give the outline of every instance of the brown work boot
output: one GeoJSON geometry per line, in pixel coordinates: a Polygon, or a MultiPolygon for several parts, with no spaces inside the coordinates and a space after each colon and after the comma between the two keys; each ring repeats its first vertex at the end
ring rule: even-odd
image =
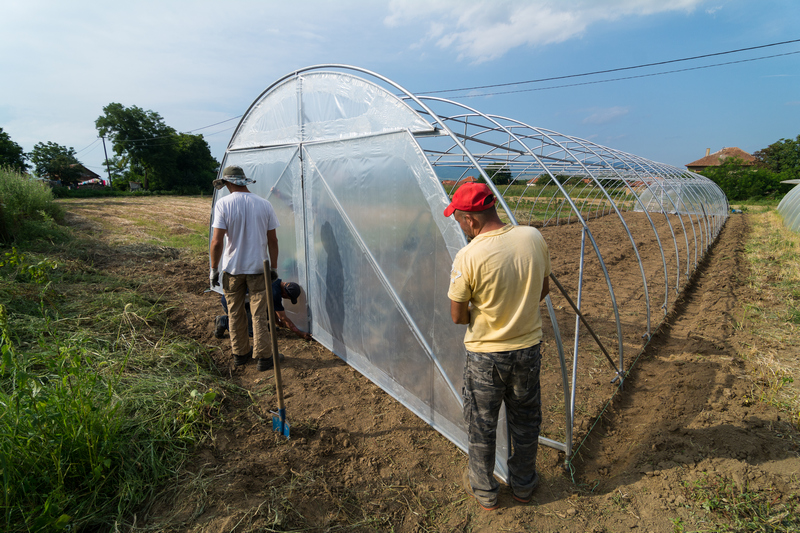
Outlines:
{"type": "Polygon", "coordinates": [[[465,469],[462,475],[462,485],[467,494],[475,499],[481,508],[487,511],[493,511],[499,508],[500,506],[496,499],[494,502],[483,501],[476,496],[473,491],[469,479],[469,470],[465,469]]]}

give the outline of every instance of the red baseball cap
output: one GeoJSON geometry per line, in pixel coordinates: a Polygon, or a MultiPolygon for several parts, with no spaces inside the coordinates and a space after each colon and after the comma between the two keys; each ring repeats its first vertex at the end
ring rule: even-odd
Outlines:
{"type": "Polygon", "coordinates": [[[455,210],[474,212],[482,211],[495,205],[495,196],[486,184],[468,182],[460,186],[455,193],[451,202],[443,213],[445,217],[451,216],[455,210]]]}

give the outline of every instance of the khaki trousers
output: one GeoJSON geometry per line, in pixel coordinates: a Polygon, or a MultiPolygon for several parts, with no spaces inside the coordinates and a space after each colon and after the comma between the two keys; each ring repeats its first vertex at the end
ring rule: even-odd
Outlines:
{"type": "Polygon", "coordinates": [[[232,275],[223,271],[222,286],[228,306],[229,328],[233,355],[246,355],[250,350],[250,345],[248,331],[248,320],[245,308],[246,296],[249,292],[253,329],[253,358],[268,358],[272,357],[268,325],[268,307],[264,273],[232,275]]]}

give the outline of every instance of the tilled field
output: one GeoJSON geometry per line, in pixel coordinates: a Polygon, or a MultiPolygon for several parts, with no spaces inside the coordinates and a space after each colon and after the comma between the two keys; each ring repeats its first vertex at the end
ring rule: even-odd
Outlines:
{"type": "MultiPolygon", "coordinates": [[[[278,531],[653,531],[699,530],[708,527],[709,514],[692,500],[689,488],[720,479],[797,512],[800,468],[797,433],[778,411],[754,399],[747,365],[739,356],[740,334],[734,324],[748,293],[742,247],[749,228],[747,216],[733,216],[677,302],[671,294],[666,322],[660,327],[664,294],[651,290],[653,337],[642,352],[645,318],[641,301],[641,276],[622,252],[610,269],[618,299],[631,314],[624,317],[626,368],[642,353],[621,391],[609,383],[614,373],[588,337],[580,342],[576,429],[578,452],[572,473],[564,470],[563,454],[540,448],[541,484],[531,505],[516,504],[507,489],[500,494],[501,510],[483,513],[459,486],[467,458],[444,438],[319,344],[305,342],[281,330],[280,344],[286,360],[283,372],[287,409],[292,425],[291,441],[272,433],[270,410],[276,408],[272,372],[258,372],[252,364],[233,371],[228,340],[213,337],[213,318],[221,312],[217,296],[203,293],[207,285],[207,257],[153,244],[143,245],[131,220],[147,217],[183,232],[190,222],[208,225],[210,198],[141,198],[137,199],[64,201],[75,229],[91,234],[104,244],[94,256],[95,265],[117,274],[146,279],[141,290],[156,293],[171,307],[171,325],[178,332],[213,348],[218,369],[246,392],[226,398],[217,428],[175,486],[165,487],[164,495],[138,523],[143,529],[181,532],[278,531]]],[[[548,339],[544,352],[543,395],[546,433],[557,439],[563,430],[563,401],[553,342],[548,339]]],[[[572,225],[543,230],[553,253],[553,269],[570,292],[575,290],[574,246],[580,246],[579,230],[572,225]]],[[[582,307],[603,340],[616,350],[608,309],[598,291],[587,291],[582,307]]],[[[592,231],[612,246],[617,237],[606,217],[594,221],[592,231]]],[[[566,303],[553,294],[563,334],[575,320],[566,303]]],[[[657,287],[661,255],[642,259],[657,287]]],[[[598,276],[588,262],[587,285],[598,276]]],[[[645,244],[640,249],[655,252],[657,247],[645,244]]]]}

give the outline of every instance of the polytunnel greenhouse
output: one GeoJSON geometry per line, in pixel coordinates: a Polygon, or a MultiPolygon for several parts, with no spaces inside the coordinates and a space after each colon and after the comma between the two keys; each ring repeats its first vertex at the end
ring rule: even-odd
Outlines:
{"type": "MultiPolygon", "coordinates": [[[[538,226],[549,244],[553,275],[546,307],[542,370],[543,421],[541,443],[564,452],[567,464],[587,426],[617,389],[723,227],[730,210],[725,196],[715,184],[700,175],[509,118],[484,113],[456,102],[413,94],[380,75],[356,67],[329,65],[300,69],[274,82],[250,105],[231,138],[222,166],[238,164],[257,182],[249,190],[270,200],[279,216],[279,271],[284,279],[297,280],[305,292],[296,305],[286,307],[290,318],[301,328],[465,451],[468,446],[461,406],[465,326],[452,324],[447,293],[452,260],[467,241],[456,220],[442,216],[453,190],[466,180],[485,179],[499,200],[498,212],[510,223],[538,226]]],[[[509,444],[502,412],[495,472],[505,480],[509,444]]],[[[215,200],[228,193],[222,188],[215,200]]]]}
{"type": "MultiPolygon", "coordinates": [[[[794,231],[800,231],[800,184],[798,184],[787,193],[778,205],[777,210],[784,220],[784,225],[794,231]]],[[[800,183],[800,180],[788,180],[781,183],[800,183]]]]}

